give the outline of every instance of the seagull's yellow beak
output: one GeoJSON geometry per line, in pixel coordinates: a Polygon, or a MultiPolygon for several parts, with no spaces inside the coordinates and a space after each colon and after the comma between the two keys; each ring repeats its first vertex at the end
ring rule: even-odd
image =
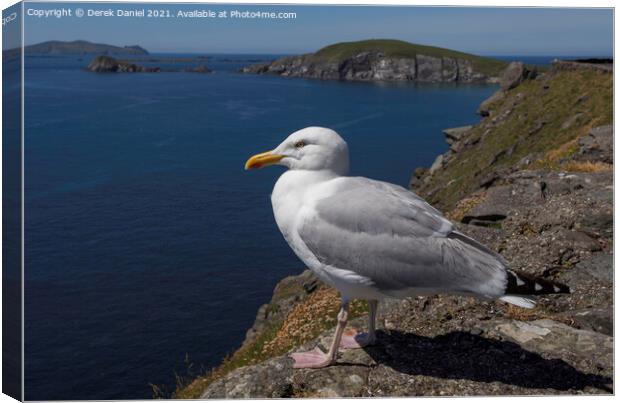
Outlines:
{"type": "Polygon", "coordinates": [[[281,160],[285,156],[279,154],[275,154],[270,151],[255,155],[248,159],[245,165],[245,170],[262,168],[262,167],[275,164],[281,160]]]}

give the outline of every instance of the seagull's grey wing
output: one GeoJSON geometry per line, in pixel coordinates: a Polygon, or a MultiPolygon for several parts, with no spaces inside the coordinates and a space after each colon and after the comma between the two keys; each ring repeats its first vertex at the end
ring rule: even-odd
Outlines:
{"type": "Polygon", "coordinates": [[[454,225],[438,211],[414,193],[398,186],[361,177],[341,178],[338,184],[339,189],[337,193],[319,202],[316,207],[317,213],[328,222],[347,230],[372,234],[391,234],[397,236],[414,236],[418,237],[437,236],[445,236],[454,230],[454,225]]]}
{"type": "Polygon", "coordinates": [[[367,278],[378,288],[387,293],[409,289],[471,293],[492,297],[503,295],[506,281],[505,264],[498,255],[473,240],[455,231],[453,225],[436,210],[412,192],[397,186],[364,178],[344,178],[338,184],[338,191],[316,203],[314,213],[306,215],[298,227],[299,237],[322,264],[354,272],[367,278]]]}

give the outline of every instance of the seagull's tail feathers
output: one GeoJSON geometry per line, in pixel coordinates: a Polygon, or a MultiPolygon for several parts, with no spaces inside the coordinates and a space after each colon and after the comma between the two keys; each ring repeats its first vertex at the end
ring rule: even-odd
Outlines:
{"type": "Polygon", "coordinates": [[[525,274],[517,273],[509,269],[507,271],[507,282],[505,292],[506,295],[538,295],[547,294],[570,293],[569,287],[565,285],[556,283],[540,278],[535,278],[525,274]]]}
{"type": "Polygon", "coordinates": [[[539,278],[534,278],[521,273],[518,274],[511,270],[507,270],[507,282],[504,296],[499,298],[502,301],[525,308],[533,308],[535,304],[533,300],[523,297],[523,295],[542,295],[547,294],[570,293],[570,289],[568,286],[539,278]]]}
{"type": "Polygon", "coordinates": [[[501,300],[507,303],[518,306],[522,308],[530,309],[534,308],[536,302],[528,298],[510,295],[507,295],[499,298],[501,300]]]}

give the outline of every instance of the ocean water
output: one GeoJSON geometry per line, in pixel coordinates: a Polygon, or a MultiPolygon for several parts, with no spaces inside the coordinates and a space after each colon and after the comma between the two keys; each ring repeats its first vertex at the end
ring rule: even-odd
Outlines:
{"type": "Polygon", "coordinates": [[[25,69],[26,345],[26,396],[27,400],[145,398],[152,397],[151,383],[171,392],[175,387],[175,374],[195,373],[218,364],[224,356],[240,345],[260,305],[269,301],[274,285],[285,276],[298,273],[304,268],[285,243],[274,222],[268,197],[282,168],[276,167],[245,173],[244,162],[252,154],[271,149],[293,131],[313,124],[334,128],[350,143],[352,173],[407,186],[411,172],[418,166],[429,166],[437,155],[448,149],[440,129],[478,122],[476,107],[497,89],[487,85],[425,85],[334,82],[236,74],[235,70],[256,60],[272,59],[274,55],[214,55],[207,63],[216,73],[94,74],[83,70],[90,57],[26,57],[25,69]]]}

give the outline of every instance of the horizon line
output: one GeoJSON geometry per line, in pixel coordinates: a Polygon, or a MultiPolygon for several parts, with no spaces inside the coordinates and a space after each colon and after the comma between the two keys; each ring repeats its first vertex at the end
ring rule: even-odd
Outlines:
{"type": "MultiPolygon", "coordinates": [[[[163,50],[150,50],[139,44],[127,45],[116,45],[103,42],[97,42],[84,39],[61,40],[59,39],[50,39],[46,41],[23,44],[26,47],[54,41],[61,42],[73,42],[80,41],[109,46],[113,46],[121,48],[132,46],[138,46],[145,50],[150,54],[203,54],[208,53],[226,55],[281,55],[286,56],[293,55],[297,55],[316,52],[306,50],[292,51],[263,51],[259,52],[243,51],[229,51],[189,50],[177,50],[173,51],[163,50]]],[[[571,53],[562,52],[561,54],[557,53],[536,53],[530,54],[526,52],[516,51],[513,53],[494,53],[490,52],[474,53],[467,51],[463,51],[451,48],[446,48],[434,45],[421,44],[424,46],[428,46],[467,53],[472,55],[492,58],[495,57],[512,57],[516,56],[531,57],[547,57],[551,56],[560,57],[601,57],[614,59],[613,51],[611,54],[577,52],[571,53]]],[[[415,45],[421,45],[416,43],[411,43],[415,45]]],[[[396,40],[405,41],[400,39],[393,39],[396,40]]]]}

